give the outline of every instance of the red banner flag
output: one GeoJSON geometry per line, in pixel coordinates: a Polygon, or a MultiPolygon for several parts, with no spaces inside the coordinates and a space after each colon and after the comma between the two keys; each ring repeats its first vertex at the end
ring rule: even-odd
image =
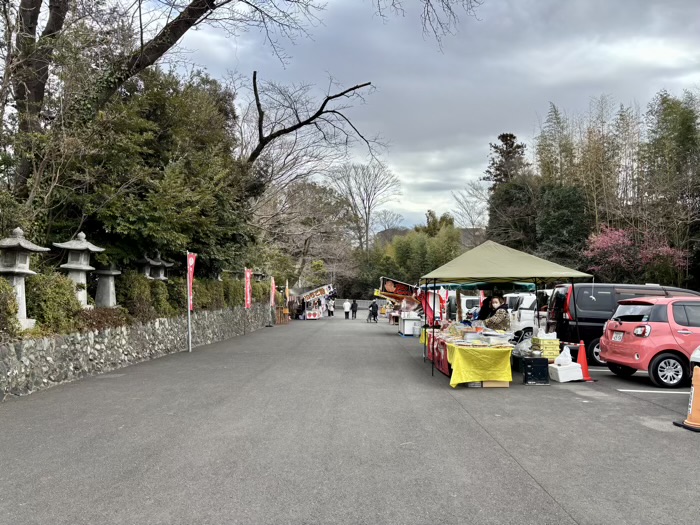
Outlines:
{"type": "Polygon", "coordinates": [[[195,265],[197,254],[187,252],[187,265],[188,287],[188,306],[190,311],[193,311],[193,291],[192,293],[194,276],[195,265]]]}
{"type": "Polygon", "coordinates": [[[270,303],[271,307],[275,307],[276,297],[276,288],[275,281],[274,277],[271,277],[271,288],[270,303]]]}
{"type": "Polygon", "coordinates": [[[249,310],[252,306],[252,284],[253,270],[245,268],[245,308],[249,310]]]}

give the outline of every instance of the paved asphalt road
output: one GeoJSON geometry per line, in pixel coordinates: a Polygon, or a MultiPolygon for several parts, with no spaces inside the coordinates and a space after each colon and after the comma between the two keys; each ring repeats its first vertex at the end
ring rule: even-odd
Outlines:
{"type": "Polygon", "coordinates": [[[372,524],[697,524],[700,487],[700,435],[671,426],[687,409],[687,394],[618,392],[622,389],[655,390],[645,377],[626,382],[596,370],[597,384],[557,384],[547,387],[527,387],[514,383],[510,389],[451,389],[446,378],[423,362],[417,339],[397,337],[395,327],[336,318],[268,328],[240,338],[68,384],[0,405],[0,524],[38,524],[372,524]]]}

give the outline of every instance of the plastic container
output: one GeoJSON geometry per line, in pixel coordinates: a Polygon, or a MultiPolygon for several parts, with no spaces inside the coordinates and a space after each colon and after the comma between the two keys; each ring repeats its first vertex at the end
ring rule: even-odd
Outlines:
{"type": "Polygon", "coordinates": [[[583,377],[581,365],[577,363],[570,363],[572,364],[560,366],[553,364],[549,364],[549,375],[551,380],[558,382],[565,382],[583,380],[583,377]]]}

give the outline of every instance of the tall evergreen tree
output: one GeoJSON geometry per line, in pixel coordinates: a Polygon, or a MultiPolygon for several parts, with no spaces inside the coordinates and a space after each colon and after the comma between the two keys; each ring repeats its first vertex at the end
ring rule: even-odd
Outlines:
{"type": "Polygon", "coordinates": [[[483,180],[493,183],[494,187],[499,184],[506,183],[511,181],[518,176],[526,173],[529,169],[530,165],[525,156],[526,147],[524,143],[518,143],[516,135],[509,133],[503,133],[498,136],[498,144],[491,143],[490,146],[491,151],[490,156],[489,165],[485,172],[485,176],[483,180]]]}

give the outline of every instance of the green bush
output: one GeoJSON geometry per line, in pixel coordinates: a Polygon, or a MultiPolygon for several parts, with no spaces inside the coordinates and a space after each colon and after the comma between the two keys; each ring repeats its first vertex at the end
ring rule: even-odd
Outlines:
{"type": "Polygon", "coordinates": [[[7,338],[12,339],[18,336],[21,328],[17,319],[18,307],[15,290],[9,282],[4,278],[0,278],[0,341],[7,338]]]}
{"type": "Polygon", "coordinates": [[[225,288],[223,282],[215,280],[194,279],[193,296],[194,307],[198,309],[213,310],[225,308],[225,288]]]}
{"type": "Polygon", "coordinates": [[[28,277],[26,281],[27,307],[28,317],[36,319],[38,325],[55,333],[66,333],[76,329],[76,316],[83,310],[75,294],[75,287],[73,282],[65,276],[57,273],[49,273],[47,274],[39,274],[28,277]]]}
{"type": "Polygon", "coordinates": [[[167,285],[162,281],[150,281],[151,294],[152,300],[152,305],[157,315],[161,317],[168,317],[173,315],[176,310],[171,305],[169,301],[169,293],[167,285]]]}
{"type": "Polygon", "coordinates": [[[224,286],[222,281],[216,280],[212,280],[207,283],[210,289],[211,301],[209,308],[211,309],[220,310],[226,308],[225,299],[224,286]]]}
{"type": "Polygon", "coordinates": [[[252,290],[253,300],[257,302],[269,302],[270,294],[270,286],[269,282],[254,282],[252,286],[252,290]]]}
{"type": "Polygon", "coordinates": [[[130,314],[139,321],[146,321],[154,319],[157,315],[153,305],[150,282],[145,275],[139,273],[133,270],[126,270],[117,280],[116,287],[118,303],[127,309],[130,314]]]}
{"type": "Polygon", "coordinates": [[[116,328],[130,324],[132,320],[128,312],[125,308],[98,308],[90,310],[83,310],[77,315],[76,324],[79,331],[100,331],[109,328],[116,328]]]}
{"type": "Polygon", "coordinates": [[[224,293],[225,303],[227,307],[232,308],[244,305],[245,296],[244,281],[225,276],[223,280],[224,293]]]}
{"type": "Polygon", "coordinates": [[[168,293],[168,300],[173,311],[181,313],[186,313],[187,301],[187,282],[186,278],[180,277],[169,278],[166,285],[168,293]]]}

